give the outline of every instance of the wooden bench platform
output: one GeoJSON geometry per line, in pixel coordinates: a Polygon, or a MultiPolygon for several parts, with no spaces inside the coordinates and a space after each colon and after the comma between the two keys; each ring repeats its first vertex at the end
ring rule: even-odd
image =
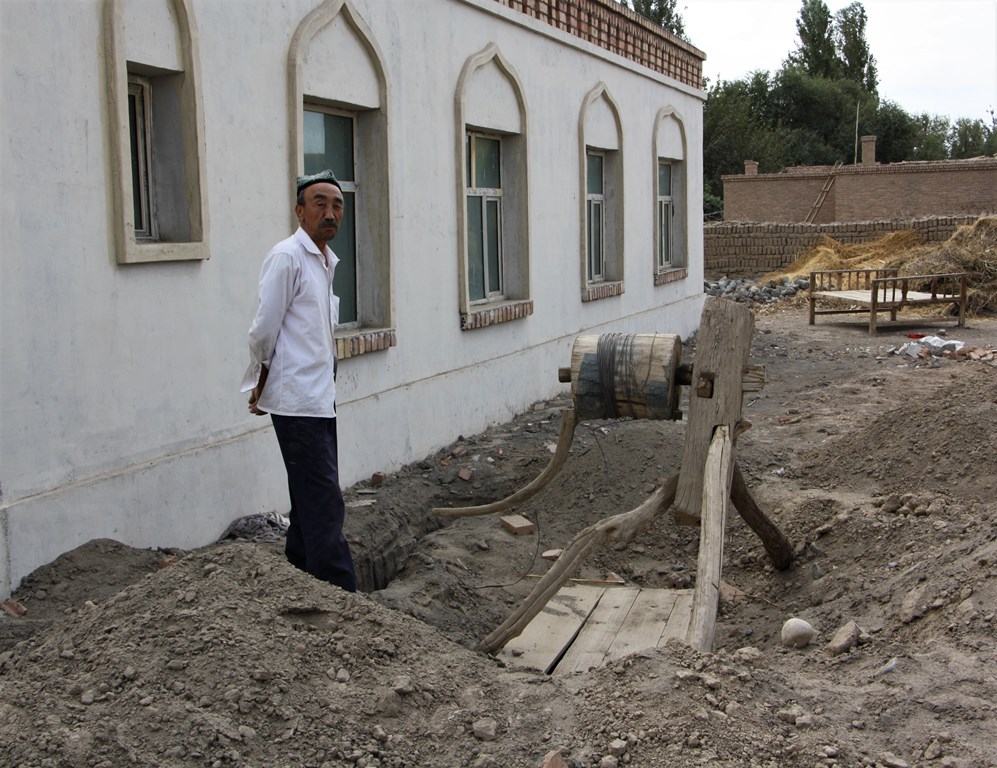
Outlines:
{"type": "MultiPolygon", "coordinates": [[[[957,326],[964,327],[967,293],[967,274],[963,273],[899,276],[896,269],[875,269],[831,270],[810,272],[809,307],[809,324],[815,324],[816,315],[860,313],[869,315],[869,333],[874,334],[877,328],[877,319],[880,312],[889,312],[891,321],[896,321],[898,312],[906,307],[930,305],[952,305],[958,308],[957,326]]],[[[926,323],[951,320],[951,316],[937,318],[918,318],[926,323]]]]}
{"type": "Polygon", "coordinates": [[[567,675],[599,667],[637,651],[658,647],[670,639],[686,640],[693,608],[693,590],[644,589],[627,586],[593,586],[572,584],[561,589],[523,631],[502,649],[498,656],[511,665],[532,668],[548,674],[567,675]]]}

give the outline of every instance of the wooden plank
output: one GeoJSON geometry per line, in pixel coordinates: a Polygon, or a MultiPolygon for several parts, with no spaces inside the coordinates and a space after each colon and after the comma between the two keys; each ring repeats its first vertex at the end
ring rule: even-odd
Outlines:
{"type": "Polygon", "coordinates": [[[607,589],[565,655],[554,669],[554,675],[568,675],[578,671],[585,671],[602,665],[608,650],[616,636],[617,632],[633,605],[640,591],[634,587],[607,589]]]}
{"type": "Polygon", "coordinates": [[[661,589],[642,589],[619,629],[606,654],[606,661],[612,661],[641,650],[656,647],[678,597],[677,591],[661,589]]]}
{"type": "Polygon", "coordinates": [[[549,672],[551,665],[559,659],[574,639],[605,591],[605,587],[583,586],[578,585],[562,588],[546,605],[543,611],[535,617],[518,637],[514,638],[502,649],[499,656],[512,665],[549,672]]]}
{"type": "Polygon", "coordinates": [[[872,299],[870,290],[865,290],[820,291],[813,292],[815,296],[827,299],[845,301],[867,305],[871,303],[872,299]]]}
{"type": "Polygon", "coordinates": [[[733,466],[733,444],[730,431],[726,426],[719,426],[710,446],[704,471],[704,491],[696,585],[694,590],[693,609],[687,637],[688,644],[704,653],[712,651],[718,606],[723,553],[725,524],[729,506],[733,466]]]}
{"type": "Polygon", "coordinates": [[[699,522],[703,493],[703,471],[710,442],[718,425],[725,425],[732,431],[741,418],[742,402],[742,377],[747,365],[754,325],[753,312],[744,306],[729,300],[712,296],[707,298],[702,312],[689,395],[688,424],[686,429],[678,488],[673,506],[676,521],[681,524],[695,524],[699,522]]]}
{"type": "Polygon", "coordinates": [[[672,610],[667,623],[658,642],[659,648],[670,639],[676,639],[685,642],[691,617],[693,602],[693,590],[672,590],[676,595],[676,603],[672,610]]]}

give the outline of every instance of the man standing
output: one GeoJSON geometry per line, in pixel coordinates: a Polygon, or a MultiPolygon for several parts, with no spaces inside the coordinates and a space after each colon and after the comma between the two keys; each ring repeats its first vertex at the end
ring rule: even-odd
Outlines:
{"type": "Polygon", "coordinates": [[[338,259],[327,244],[335,236],[344,213],[344,198],[339,183],[330,169],[313,175],[297,178],[297,198],[295,211],[300,226],[294,234],[276,245],[265,257],[259,280],[259,307],[249,332],[251,362],[243,381],[242,392],[251,392],[248,410],[257,415],[270,414],[287,472],[291,504],[285,554],[292,564],[318,578],[353,592],[357,586],[351,553],[343,532],[345,506],[339,482],[335,402],[335,355],[334,336],[339,300],[333,293],[333,278],[338,259]]]}

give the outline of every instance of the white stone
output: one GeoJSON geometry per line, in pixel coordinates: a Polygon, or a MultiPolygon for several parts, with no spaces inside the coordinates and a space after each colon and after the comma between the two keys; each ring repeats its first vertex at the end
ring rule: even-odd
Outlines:
{"type": "Polygon", "coordinates": [[[783,646],[791,648],[803,648],[810,644],[816,634],[814,627],[807,621],[794,617],[786,621],[783,626],[781,632],[781,639],[783,646]]]}

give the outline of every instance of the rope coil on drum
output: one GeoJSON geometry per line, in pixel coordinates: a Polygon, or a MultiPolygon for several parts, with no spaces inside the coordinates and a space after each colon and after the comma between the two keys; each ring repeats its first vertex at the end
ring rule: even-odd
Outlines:
{"type": "Polygon", "coordinates": [[[678,389],[675,373],[681,361],[681,338],[673,334],[608,333],[597,336],[578,336],[573,347],[571,377],[574,406],[580,420],[620,418],[676,419],[681,417],[678,411],[678,389]]]}

